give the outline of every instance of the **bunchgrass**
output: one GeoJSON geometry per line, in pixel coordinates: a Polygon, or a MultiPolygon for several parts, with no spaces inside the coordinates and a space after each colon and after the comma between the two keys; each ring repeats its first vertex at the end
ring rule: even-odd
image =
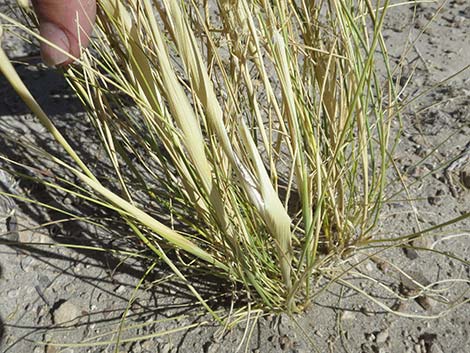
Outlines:
{"type": "Polygon", "coordinates": [[[389,1],[373,5],[368,1],[224,1],[204,2],[100,0],[95,39],[78,63],[65,71],[65,75],[84,104],[114,172],[103,176],[99,166],[87,164],[54,126],[15,75],[2,52],[2,70],[26,102],[73,160],[53,156],[52,161],[77,177],[85,188],[79,193],[118,213],[138,237],[184,281],[201,302],[206,303],[190,282],[195,273],[209,273],[235,284],[240,296],[266,310],[296,312],[307,305],[320,269],[335,265],[372,239],[382,205],[394,140],[391,135],[391,122],[397,118],[398,107],[381,28],[389,1]],[[159,205],[155,210],[148,207],[149,201],[159,205]],[[379,75],[377,61],[383,70],[379,75]]]}
{"type": "MultiPolygon", "coordinates": [[[[214,317],[225,318],[198,289],[197,283],[208,274],[229,284],[239,301],[256,317],[261,311],[290,313],[302,311],[316,293],[316,281],[324,276],[367,296],[387,311],[394,311],[343,278],[347,274],[375,281],[356,269],[362,262],[393,247],[404,246],[412,239],[439,229],[442,225],[391,240],[376,237],[378,221],[386,196],[385,191],[394,168],[393,155],[396,141],[392,125],[399,122],[401,108],[381,30],[389,2],[360,0],[290,1],[227,1],[143,1],[103,0],[99,3],[97,27],[90,47],[64,74],[82,102],[100,141],[100,148],[107,156],[101,164],[83,159],[79,150],[74,150],[32,97],[17,75],[4,53],[0,51],[1,71],[67,154],[54,156],[38,149],[34,150],[64,171],[52,181],[42,181],[48,186],[81,198],[118,216],[141,242],[153,252],[152,269],[158,259],[165,263],[214,317]],[[352,265],[344,264],[355,255],[362,259],[352,265]],[[81,182],[70,182],[71,175],[81,182]]],[[[245,317],[237,310],[231,317],[235,323],[245,317]]]]}

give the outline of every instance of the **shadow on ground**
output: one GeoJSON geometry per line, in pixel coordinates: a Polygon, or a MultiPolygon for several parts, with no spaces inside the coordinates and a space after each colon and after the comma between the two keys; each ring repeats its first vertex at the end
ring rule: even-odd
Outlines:
{"type": "MultiPolygon", "coordinates": [[[[92,246],[97,248],[118,250],[124,248],[144,253],[147,248],[133,237],[130,229],[117,214],[91,203],[87,203],[36,182],[35,178],[43,178],[54,183],[54,167],[42,164],[38,157],[26,143],[19,142],[19,138],[24,138],[49,153],[55,155],[63,155],[48,133],[31,115],[28,109],[5,80],[0,76],[0,135],[5,142],[0,148],[0,154],[13,161],[24,164],[24,166],[14,166],[11,170],[24,176],[20,181],[20,190],[28,192],[28,197],[50,206],[46,208],[36,204],[27,202],[18,202],[19,211],[37,224],[48,224],[48,234],[55,242],[71,244],[77,246],[92,246]],[[76,215],[93,216],[93,220],[103,223],[101,229],[83,222],[67,221],[71,217],[57,210],[65,210],[76,215]]],[[[38,61],[29,66],[17,65],[18,72],[33,95],[82,159],[93,166],[99,166],[100,175],[110,175],[111,166],[106,164],[102,151],[91,148],[98,145],[96,132],[88,123],[83,108],[61,75],[56,71],[44,68],[38,61]]],[[[99,264],[109,275],[117,271],[141,280],[151,261],[145,261],[138,266],[130,265],[111,253],[76,248],[73,250],[99,264]]],[[[38,259],[51,259],[55,258],[65,260],[63,255],[28,244],[17,244],[11,246],[38,259]]],[[[224,288],[230,284],[220,282],[218,278],[205,275],[200,284],[200,290],[209,297],[225,292],[224,288]]],[[[194,298],[184,285],[173,282],[169,285],[175,293],[190,302],[194,302],[194,298]]],[[[150,281],[155,280],[163,273],[170,272],[166,265],[161,265],[154,274],[148,277],[150,281]]]]}

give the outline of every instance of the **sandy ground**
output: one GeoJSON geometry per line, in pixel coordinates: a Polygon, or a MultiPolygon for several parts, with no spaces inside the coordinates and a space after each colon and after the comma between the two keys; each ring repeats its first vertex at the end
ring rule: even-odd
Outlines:
{"type": "MultiPolygon", "coordinates": [[[[358,266],[346,279],[350,286],[338,284],[324,288],[304,314],[290,318],[286,316],[265,316],[227,331],[212,322],[200,328],[192,324],[208,319],[184,288],[176,286],[165,269],[157,270],[135,294],[133,290],[146,270],[141,263],[110,254],[48,245],[52,243],[72,243],[116,247],[129,246],[128,234],[117,227],[110,232],[74,221],[46,226],[47,221],[65,218],[33,204],[17,203],[16,223],[0,214],[0,237],[17,243],[0,245],[0,351],[12,353],[95,352],[236,352],[240,343],[242,352],[358,352],[461,353],[470,352],[470,304],[456,305],[469,298],[470,222],[466,221],[434,232],[413,242],[412,246],[434,248],[434,252],[396,248],[378,254],[374,261],[358,263],[360,256],[350,262],[358,266]],[[115,339],[122,315],[133,296],[122,337],[125,341],[117,349],[110,342],[115,339]],[[388,313],[373,300],[383,302],[397,314],[388,313]],[[69,347],[56,347],[46,342],[76,343],[69,347]],[[438,252],[453,253],[468,263],[442,255],[438,252]],[[176,330],[171,334],[155,337],[155,333],[176,330]],[[116,233],[122,240],[116,245],[116,233]],[[242,342],[246,334],[252,338],[242,342]],[[370,294],[367,299],[360,291],[370,294]]],[[[398,63],[406,43],[414,42],[406,56],[400,82],[403,86],[403,100],[429,90],[427,94],[407,106],[403,113],[403,131],[399,138],[396,162],[408,186],[408,191],[395,194],[385,207],[378,236],[398,236],[428,228],[470,211],[470,167],[467,162],[449,169],[450,162],[461,155],[470,141],[470,70],[437,85],[470,63],[470,3],[466,0],[453,0],[447,2],[431,24],[426,24],[435,14],[438,4],[404,5],[389,12],[384,31],[394,63],[398,63]]],[[[59,75],[39,64],[35,46],[23,44],[7,33],[3,46],[13,58],[29,57],[30,66],[18,64],[17,69],[41,104],[69,138],[77,144],[89,143],[92,132],[85,122],[84,113],[59,75]]],[[[28,158],[30,151],[16,143],[15,136],[25,136],[47,148],[51,148],[51,140],[0,76],[0,154],[16,160],[28,158]]],[[[15,183],[0,175],[1,187],[51,204],[64,203],[72,210],[95,212],[73,199],[60,199],[60,195],[25,182],[15,183]]],[[[397,185],[390,187],[390,195],[401,188],[397,185]]],[[[207,285],[207,293],[217,293],[211,285],[207,285]]],[[[4,10],[8,1],[1,0],[0,11],[4,10]]],[[[0,211],[8,208],[0,198],[0,211]]]]}

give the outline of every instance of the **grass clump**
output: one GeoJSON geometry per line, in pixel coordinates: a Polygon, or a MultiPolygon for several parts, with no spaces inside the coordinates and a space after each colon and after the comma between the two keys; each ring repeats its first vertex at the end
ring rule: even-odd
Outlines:
{"type": "Polygon", "coordinates": [[[308,304],[318,278],[372,239],[382,205],[394,140],[391,136],[391,123],[397,116],[398,109],[381,29],[389,1],[372,3],[366,0],[293,1],[279,0],[160,1],[102,0],[99,4],[96,37],[77,65],[68,68],[64,73],[85,106],[113,171],[103,174],[104,169],[81,159],[24,89],[21,94],[73,160],[53,157],[52,161],[80,179],[82,188],[74,192],[117,213],[143,242],[185,282],[202,303],[206,303],[193,286],[189,275],[209,273],[236,285],[238,295],[268,311],[298,312],[308,304]]]}

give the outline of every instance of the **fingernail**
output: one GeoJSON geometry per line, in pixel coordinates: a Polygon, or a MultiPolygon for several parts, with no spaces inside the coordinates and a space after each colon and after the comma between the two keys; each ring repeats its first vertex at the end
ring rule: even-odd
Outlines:
{"type": "MultiPolygon", "coordinates": [[[[59,48],[63,50],[68,53],[70,49],[70,44],[67,36],[65,32],[59,27],[55,24],[50,22],[44,22],[40,24],[40,34],[47,40],[59,48]]],[[[58,50],[44,42],[41,42],[41,53],[42,59],[45,64],[49,66],[56,66],[65,62],[70,59],[66,54],[58,50]]]]}

